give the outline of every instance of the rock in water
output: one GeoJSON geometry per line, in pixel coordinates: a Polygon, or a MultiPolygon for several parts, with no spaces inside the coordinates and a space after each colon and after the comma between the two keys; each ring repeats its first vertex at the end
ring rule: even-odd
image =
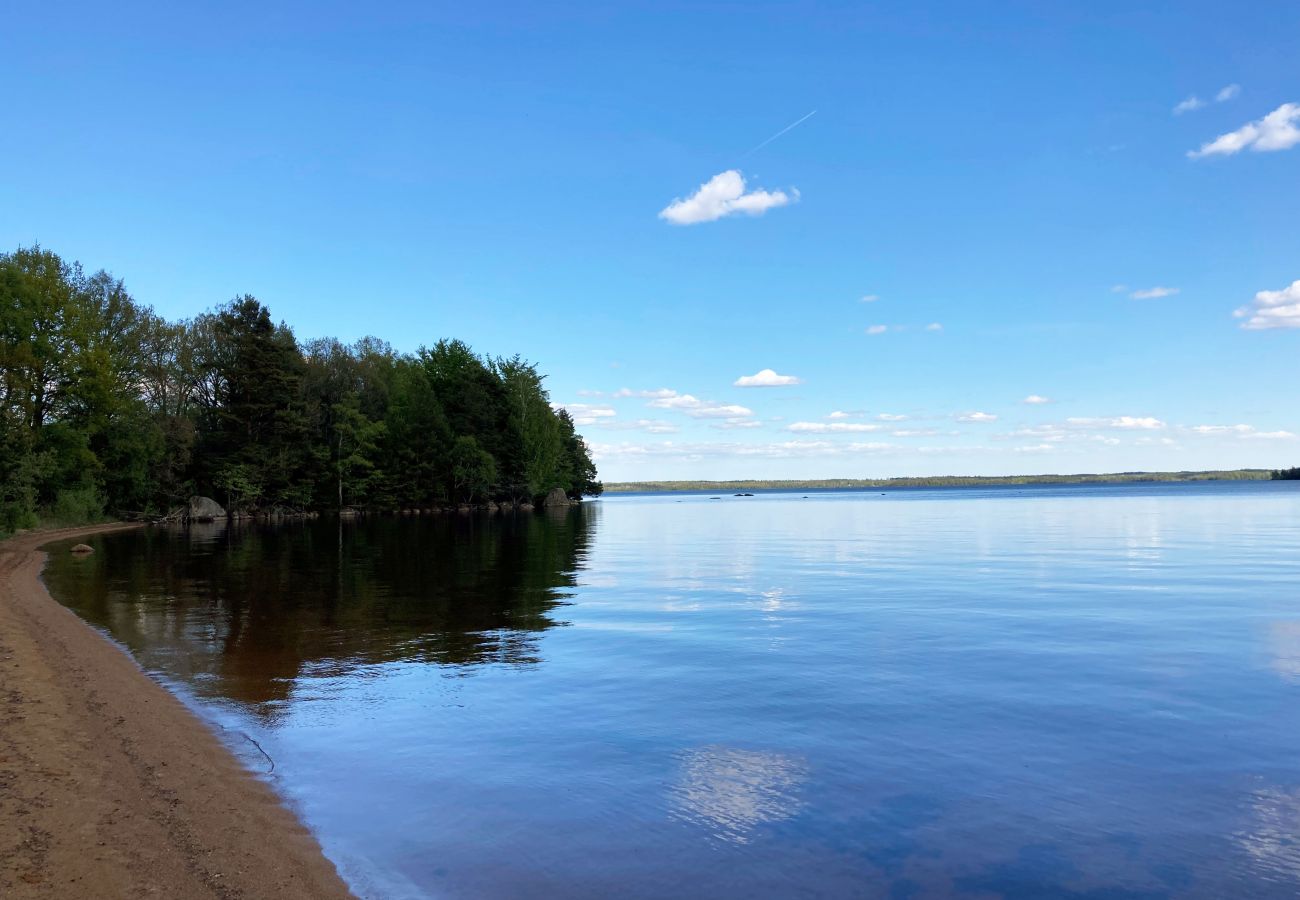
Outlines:
{"type": "Polygon", "coordinates": [[[83,543],[73,546],[70,550],[71,553],[77,555],[87,555],[93,553],[94,549],[88,545],[83,543]]]}
{"type": "Polygon", "coordinates": [[[561,488],[553,488],[546,496],[542,504],[544,508],[563,507],[569,506],[569,500],[565,491],[561,488]]]}
{"type": "Polygon", "coordinates": [[[187,517],[190,521],[201,522],[211,522],[217,519],[224,519],[227,515],[226,511],[215,501],[210,498],[199,496],[192,496],[189,501],[187,513],[187,517]]]}

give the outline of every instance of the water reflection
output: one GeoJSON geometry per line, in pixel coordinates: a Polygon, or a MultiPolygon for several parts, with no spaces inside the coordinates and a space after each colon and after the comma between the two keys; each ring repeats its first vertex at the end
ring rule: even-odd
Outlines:
{"type": "Polygon", "coordinates": [[[793,817],[800,807],[798,791],[808,777],[807,766],[802,760],[782,753],[739,749],[722,746],[705,746],[688,751],[682,755],[679,778],[672,790],[672,802],[679,817],[704,826],[718,839],[737,844],[748,844],[754,831],[759,826],[793,817]]]}
{"type": "Polygon", "coordinates": [[[448,516],[418,520],[382,518],[347,522],[332,520],[275,525],[203,526],[186,529],[150,529],[116,536],[93,556],[78,560],[56,554],[45,576],[55,593],[72,599],[76,611],[130,647],[144,665],[192,683],[200,693],[258,705],[286,699],[299,675],[310,668],[313,675],[343,674],[378,663],[412,659],[462,667],[485,663],[526,665],[538,662],[537,634],[558,624],[552,614],[565,600],[583,563],[598,510],[588,505],[554,515],[516,515],[493,518],[448,516]]]}
{"type": "Polygon", "coordinates": [[[1252,858],[1263,873],[1292,881],[1300,881],[1300,790],[1290,790],[1273,786],[1256,791],[1251,800],[1254,821],[1250,830],[1238,835],[1237,840],[1244,851],[1252,858]]]}

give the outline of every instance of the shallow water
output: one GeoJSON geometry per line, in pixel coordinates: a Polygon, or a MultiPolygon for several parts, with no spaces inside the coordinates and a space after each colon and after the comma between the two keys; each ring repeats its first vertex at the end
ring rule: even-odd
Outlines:
{"type": "Polygon", "coordinates": [[[45,577],[56,596],[116,638],[241,746],[251,766],[270,767],[242,738],[255,739],[276,764],[271,777],[364,897],[1293,897],[1300,893],[1300,483],[1213,484],[788,494],[620,496],[558,516],[390,518],[113,534],[92,541],[100,552],[82,560],[54,552],[45,577]]]}

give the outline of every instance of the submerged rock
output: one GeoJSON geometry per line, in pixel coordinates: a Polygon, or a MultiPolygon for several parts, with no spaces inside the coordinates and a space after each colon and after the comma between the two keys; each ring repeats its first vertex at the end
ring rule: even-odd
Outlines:
{"type": "Polygon", "coordinates": [[[213,499],[201,496],[192,496],[189,501],[186,516],[188,520],[199,522],[210,522],[219,519],[224,519],[227,515],[226,511],[213,499]]]}
{"type": "Polygon", "coordinates": [[[87,555],[93,553],[94,549],[88,545],[83,543],[73,546],[70,550],[70,552],[75,555],[87,555]]]}
{"type": "Polygon", "coordinates": [[[558,507],[567,507],[570,503],[566,492],[561,488],[558,487],[551,490],[546,496],[542,505],[547,508],[558,507]]]}

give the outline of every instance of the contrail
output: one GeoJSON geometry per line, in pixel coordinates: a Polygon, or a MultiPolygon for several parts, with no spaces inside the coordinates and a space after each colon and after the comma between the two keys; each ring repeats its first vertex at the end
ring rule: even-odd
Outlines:
{"type": "Polygon", "coordinates": [[[744,153],[740,158],[743,159],[753,153],[769,144],[778,138],[784,135],[816,114],[817,110],[813,110],[801,118],[776,133],[744,153]]]}

